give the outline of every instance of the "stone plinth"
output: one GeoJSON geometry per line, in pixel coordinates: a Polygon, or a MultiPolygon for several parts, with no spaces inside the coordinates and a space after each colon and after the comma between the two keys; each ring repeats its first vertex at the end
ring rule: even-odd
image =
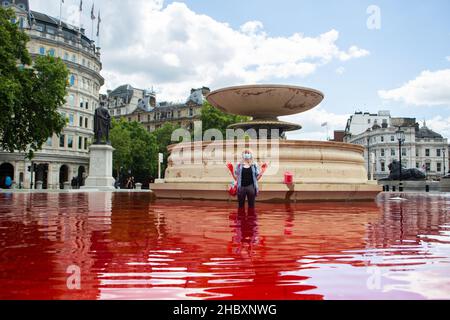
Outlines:
{"type": "Polygon", "coordinates": [[[108,145],[92,145],[90,148],[90,158],[89,175],[86,180],[85,185],[82,189],[93,189],[105,191],[110,190],[115,190],[114,185],[116,180],[112,177],[113,167],[113,154],[114,148],[108,145]]]}
{"type": "Polygon", "coordinates": [[[399,192],[400,183],[403,189],[403,192],[439,192],[439,182],[435,181],[378,181],[378,185],[383,186],[386,192],[399,192]]]}
{"type": "Polygon", "coordinates": [[[450,192],[450,176],[445,177],[447,178],[442,178],[440,182],[440,191],[443,192],[450,192]]]}

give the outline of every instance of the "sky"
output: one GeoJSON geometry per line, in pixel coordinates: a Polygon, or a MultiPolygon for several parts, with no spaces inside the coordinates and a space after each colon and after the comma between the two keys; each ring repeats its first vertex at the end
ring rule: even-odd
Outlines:
{"type": "MultiPolygon", "coordinates": [[[[80,0],[64,0],[62,19],[75,25],[82,24],[87,30],[87,36],[91,35],[90,11],[94,2],[96,17],[101,11],[100,39],[94,38],[102,49],[103,75],[106,81],[103,92],[126,83],[138,88],[155,88],[159,100],[178,101],[186,100],[192,88],[207,86],[213,90],[228,86],[259,83],[286,84],[309,87],[322,91],[326,98],[317,108],[302,114],[280,118],[303,125],[303,130],[289,134],[288,138],[323,140],[327,138],[326,129],[320,125],[328,121],[329,130],[343,130],[350,115],[357,111],[376,112],[389,109],[394,117],[413,117],[450,139],[450,0],[423,1],[419,0],[277,0],[188,0],[184,1],[154,0],[84,0],[81,23],[78,11],[80,0]]],[[[59,0],[30,0],[31,9],[59,17],[59,0]]]]}

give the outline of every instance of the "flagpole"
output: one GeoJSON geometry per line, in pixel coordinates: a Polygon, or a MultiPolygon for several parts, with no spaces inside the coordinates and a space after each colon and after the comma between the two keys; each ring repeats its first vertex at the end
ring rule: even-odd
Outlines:
{"type": "Polygon", "coordinates": [[[97,22],[98,20],[97,29],[97,47],[100,47],[100,26],[101,20],[100,9],[98,12],[97,20],[98,18],[97,22]]]}
{"type": "Polygon", "coordinates": [[[62,5],[64,1],[65,0],[60,0],[60,22],[59,20],[60,27],[62,24],[62,5]]]}

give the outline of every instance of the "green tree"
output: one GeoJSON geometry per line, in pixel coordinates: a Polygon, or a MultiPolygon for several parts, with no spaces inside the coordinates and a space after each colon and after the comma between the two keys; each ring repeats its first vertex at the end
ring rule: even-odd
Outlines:
{"type": "Polygon", "coordinates": [[[251,119],[249,117],[227,114],[212,106],[207,102],[205,102],[202,109],[201,114],[202,127],[203,133],[210,129],[217,129],[221,131],[225,140],[226,137],[226,130],[229,126],[233,124],[248,121],[251,119]]]}
{"type": "Polygon", "coordinates": [[[129,168],[131,165],[131,148],[132,142],[130,133],[127,127],[124,118],[117,122],[114,118],[112,121],[112,128],[110,132],[110,137],[111,143],[115,150],[113,154],[113,165],[116,176],[120,178],[121,168],[129,168]]]}
{"type": "Polygon", "coordinates": [[[130,135],[132,143],[131,146],[131,160],[132,162],[130,168],[132,174],[138,181],[143,182],[148,179],[151,174],[153,177],[157,170],[158,146],[155,137],[148,132],[143,125],[137,122],[129,122],[127,125],[130,135]]]}
{"type": "Polygon", "coordinates": [[[152,135],[138,122],[129,122],[122,119],[119,121],[113,120],[110,135],[112,147],[115,148],[113,156],[113,164],[116,177],[123,179],[129,175],[129,171],[135,177],[137,182],[146,182],[151,175],[154,176],[157,170],[158,144],[157,146],[156,138],[152,135]]]}
{"type": "Polygon", "coordinates": [[[60,134],[66,124],[66,120],[58,113],[58,108],[64,104],[66,99],[69,73],[61,59],[48,56],[35,58],[33,66],[26,45],[30,38],[11,21],[15,18],[14,11],[0,7],[0,137],[0,148],[9,152],[22,151],[27,151],[28,157],[32,158],[35,152],[40,150],[45,141],[55,133],[60,134]]]}
{"type": "MultiPolygon", "coordinates": [[[[172,141],[172,133],[181,127],[177,126],[170,123],[166,123],[160,128],[151,133],[157,143],[158,153],[162,153],[164,157],[164,162],[161,169],[163,176],[167,166],[167,161],[169,154],[168,147],[173,144],[177,143],[176,141],[172,141]]],[[[158,155],[155,159],[156,164],[155,168],[155,172],[154,176],[157,177],[158,159],[158,155]]]]}

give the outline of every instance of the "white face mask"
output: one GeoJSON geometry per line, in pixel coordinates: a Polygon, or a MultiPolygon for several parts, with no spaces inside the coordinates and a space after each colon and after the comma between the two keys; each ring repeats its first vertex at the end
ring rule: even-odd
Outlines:
{"type": "Polygon", "coordinates": [[[243,155],[243,159],[246,160],[250,160],[254,157],[250,154],[247,153],[243,155]]]}

